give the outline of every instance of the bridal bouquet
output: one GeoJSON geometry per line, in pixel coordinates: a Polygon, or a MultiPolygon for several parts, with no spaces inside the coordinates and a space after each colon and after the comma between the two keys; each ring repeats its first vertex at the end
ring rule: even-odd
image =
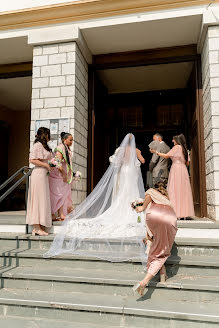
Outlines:
{"type": "MultiPolygon", "coordinates": [[[[61,160],[57,157],[56,157],[52,158],[52,159],[48,161],[49,166],[55,168],[53,167],[57,168],[60,168],[62,165],[61,160]]],[[[49,175],[49,172],[46,174],[49,175]]]]}
{"type": "MultiPolygon", "coordinates": [[[[134,209],[132,210],[136,210],[137,207],[142,206],[143,206],[144,201],[145,200],[140,198],[131,202],[131,207],[134,209]]],[[[141,219],[140,214],[137,218],[137,222],[140,223],[141,221],[141,219]]]]}
{"type": "Polygon", "coordinates": [[[73,177],[77,180],[81,180],[82,176],[82,173],[79,171],[75,171],[77,172],[73,172],[73,177]]]}

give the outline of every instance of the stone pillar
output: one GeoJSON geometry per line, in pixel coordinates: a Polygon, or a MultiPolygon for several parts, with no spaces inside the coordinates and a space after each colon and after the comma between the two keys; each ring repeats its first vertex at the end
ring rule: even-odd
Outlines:
{"type": "Polygon", "coordinates": [[[208,28],[202,52],[202,65],[203,99],[204,121],[204,130],[206,162],[206,176],[207,198],[208,216],[218,221],[219,221],[219,26],[212,26],[208,28]]]}
{"type": "Polygon", "coordinates": [[[87,146],[88,124],[88,65],[83,56],[76,42],[69,42],[65,43],[60,43],[49,45],[35,46],[33,52],[33,67],[32,90],[31,123],[31,143],[33,142],[35,134],[35,121],[38,119],[51,119],[68,118],[70,121],[70,132],[73,136],[74,140],[73,147],[73,165],[74,171],[81,170],[83,177],[81,182],[73,182],[72,188],[74,205],[78,204],[86,197],[87,175],[87,146]]]}

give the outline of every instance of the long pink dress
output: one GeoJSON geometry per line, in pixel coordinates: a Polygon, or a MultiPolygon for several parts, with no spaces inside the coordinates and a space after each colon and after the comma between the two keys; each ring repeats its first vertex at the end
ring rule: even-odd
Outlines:
{"type": "MultiPolygon", "coordinates": [[[[30,187],[28,195],[28,200],[26,222],[27,224],[32,225],[39,224],[46,227],[51,227],[52,223],[51,209],[50,200],[50,195],[48,177],[48,172],[46,168],[35,166],[30,178],[30,187]]],[[[30,160],[34,159],[36,160],[40,160],[46,163],[52,158],[52,154],[44,148],[40,141],[34,144],[30,153],[30,160]]]]}
{"type": "Polygon", "coordinates": [[[63,182],[63,177],[60,171],[56,168],[53,169],[50,174],[49,179],[50,196],[51,200],[51,206],[52,214],[55,214],[63,205],[63,212],[65,216],[69,213],[68,212],[72,207],[72,194],[71,189],[72,173],[72,154],[70,150],[68,150],[69,154],[70,164],[70,166],[67,164],[66,159],[65,152],[65,148],[63,144],[61,144],[56,148],[55,153],[60,152],[63,156],[63,160],[62,165],[63,169],[67,176],[67,172],[68,174],[68,182],[63,182]],[[68,169],[67,170],[67,165],[68,165],[68,169]]]}
{"type": "Polygon", "coordinates": [[[169,176],[167,189],[168,191],[169,198],[172,204],[176,214],[178,218],[192,216],[194,216],[194,208],[192,192],[188,173],[182,148],[180,145],[175,145],[167,154],[169,155],[172,161],[172,164],[169,176]]]}
{"type": "Polygon", "coordinates": [[[149,252],[148,257],[147,268],[147,272],[155,276],[160,270],[165,263],[171,252],[177,230],[177,218],[173,209],[170,205],[167,205],[168,201],[166,197],[156,190],[151,188],[145,193],[151,196],[152,200],[147,209],[146,214],[146,224],[153,236],[153,240],[149,252]]]}

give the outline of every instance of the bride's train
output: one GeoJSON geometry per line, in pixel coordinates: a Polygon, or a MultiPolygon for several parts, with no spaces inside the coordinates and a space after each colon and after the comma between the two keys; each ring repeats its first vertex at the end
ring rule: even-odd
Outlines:
{"type": "Polygon", "coordinates": [[[140,163],[137,158],[136,154],[135,137],[131,134],[127,134],[120,146],[110,158],[110,165],[105,173],[91,194],[68,216],[64,222],[60,232],[56,235],[50,249],[44,256],[48,257],[66,253],[82,255],[88,254],[93,257],[115,262],[141,259],[142,263],[146,261],[145,248],[142,240],[145,236],[146,230],[144,217],[143,213],[138,219],[138,215],[131,207],[131,202],[136,199],[140,198],[144,198],[144,187],[140,167],[140,163]]]}

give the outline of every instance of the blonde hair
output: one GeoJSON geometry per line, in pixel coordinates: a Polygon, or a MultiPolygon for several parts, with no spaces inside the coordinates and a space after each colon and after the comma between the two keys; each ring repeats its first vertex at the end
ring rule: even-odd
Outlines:
{"type": "Polygon", "coordinates": [[[165,180],[161,180],[155,184],[155,188],[154,189],[158,191],[163,195],[169,199],[167,189],[166,190],[167,185],[167,181],[165,180]]]}

